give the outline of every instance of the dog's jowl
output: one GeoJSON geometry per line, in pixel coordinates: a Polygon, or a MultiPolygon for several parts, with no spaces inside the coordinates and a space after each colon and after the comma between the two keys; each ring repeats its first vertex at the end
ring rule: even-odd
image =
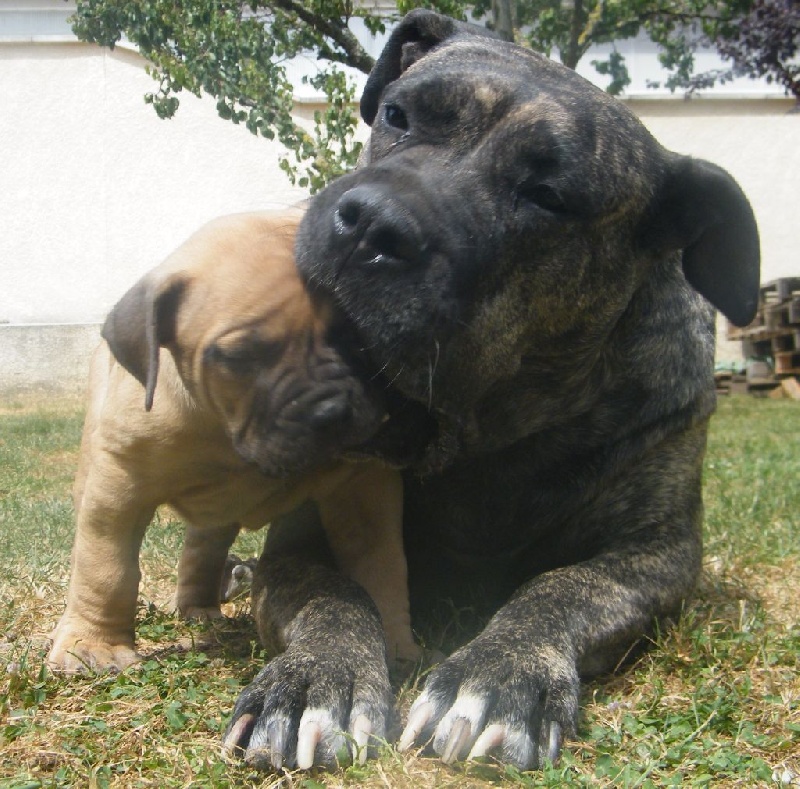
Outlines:
{"type": "MultiPolygon", "coordinates": [[[[351,587],[368,591],[358,599],[383,623],[391,657],[415,658],[418,653],[410,632],[406,572],[402,541],[402,483],[399,473],[374,460],[346,463],[337,459],[341,453],[371,437],[383,426],[383,397],[338,348],[336,315],[327,296],[306,291],[294,265],[294,237],[303,211],[294,210],[236,215],[209,223],[133,287],[112,310],[103,328],[104,340],[93,357],[87,410],[74,493],[77,525],[66,611],[55,629],[48,663],[60,670],[121,669],[135,661],[134,628],[139,575],[138,553],[144,533],[157,507],[168,502],[187,522],[174,606],[186,616],[220,617],[220,591],[228,550],[240,528],[257,528],[308,499],[317,501],[329,540],[329,553],[351,587]]],[[[281,628],[260,635],[281,642],[281,628]]],[[[382,645],[385,633],[379,628],[373,637],[382,645]]]]}
{"type": "MultiPolygon", "coordinates": [[[[487,625],[431,672],[399,738],[403,749],[428,742],[446,760],[489,754],[527,769],[557,755],[564,737],[576,735],[579,677],[611,669],[656,622],[676,611],[693,587],[701,564],[701,472],[708,420],[714,408],[714,306],[739,325],[754,315],[759,277],[759,242],[751,207],[732,177],[712,164],[669,152],[660,146],[626,107],[562,66],[470,26],[419,10],[397,26],[367,83],[360,108],[372,131],[364,167],[338,180],[314,199],[298,233],[298,265],[313,287],[330,293],[356,326],[375,369],[383,370],[397,392],[434,413],[439,430],[424,459],[406,473],[404,527],[414,616],[435,596],[459,600],[469,591],[491,610],[487,625]]],[[[334,604],[303,618],[315,601],[331,599],[327,584],[337,573],[315,560],[313,529],[307,523],[301,539],[281,539],[289,524],[270,533],[262,565],[280,595],[262,605],[258,614],[292,632],[285,654],[247,688],[233,717],[246,713],[258,721],[236,741],[252,756],[265,750],[291,761],[298,736],[306,754],[305,720],[328,714],[315,760],[329,760],[335,735],[370,707],[379,711],[372,730],[379,735],[385,711],[374,690],[386,672],[382,654],[367,631],[340,636],[334,604]],[[276,704],[273,690],[282,684],[294,689],[276,704]]],[[[361,603],[342,591],[335,604],[349,622],[361,603]]]]}

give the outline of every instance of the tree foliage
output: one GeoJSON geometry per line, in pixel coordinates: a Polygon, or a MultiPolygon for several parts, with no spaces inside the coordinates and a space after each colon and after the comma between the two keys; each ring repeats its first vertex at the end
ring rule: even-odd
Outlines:
{"type": "Polygon", "coordinates": [[[664,66],[673,72],[665,84],[672,89],[681,88],[690,93],[732,80],[737,77],[762,78],[769,83],[777,83],[800,104],[800,4],[795,0],[756,0],[728,15],[720,14],[684,30],[683,34],[666,41],[661,59],[664,66]],[[694,72],[694,55],[699,46],[715,48],[727,65],[721,68],[699,73],[694,72]]]}
{"type": "MultiPolygon", "coordinates": [[[[720,47],[734,37],[755,3],[792,5],[796,9],[796,0],[477,0],[468,6],[458,0],[399,0],[404,11],[416,5],[425,5],[463,18],[467,10],[492,27],[498,4],[509,4],[516,40],[549,55],[556,54],[561,62],[574,69],[593,45],[612,44],[611,54],[604,60],[593,60],[592,64],[599,73],[611,77],[607,91],[617,96],[631,82],[624,57],[612,46],[616,43],[644,34],[661,47],[663,66],[673,73],[666,85],[671,88],[689,87],[694,67],[694,54],[699,47],[713,45],[720,47]]],[[[705,86],[715,84],[710,74],[705,86]]],[[[757,43],[752,40],[744,45],[757,43]]]]}
{"type": "MultiPolygon", "coordinates": [[[[384,32],[388,22],[420,4],[458,18],[470,17],[496,29],[501,35],[557,57],[574,69],[592,45],[626,40],[643,32],[662,47],[662,63],[673,72],[666,85],[694,90],[743,74],[776,80],[797,97],[797,0],[398,0],[397,10],[385,16],[355,0],[187,0],[178,4],[161,0],[78,0],[72,27],[80,39],[112,48],[124,38],[137,46],[158,86],[144,98],[165,119],[177,111],[181,91],[214,96],[221,117],[246,125],[251,132],[279,140],[288,152],[279,163],[293,182],[316,191],[357,161],[361,145],[355,141],[354,85],[342,65],[368,74],[374,62],[351,28],[359,16],[370,32],[384,32]],[[286,63],[299,54],[316,58],[318,70],[308,81],[327,98],[327,108],[315,114],[313,127],[307,130],[292,118],[292,86],[286,74],[286,63]],[[694,75],[694,53],[699,45],[713,43],[732,66],[717,73],[694,75]]],[[[610,76],[609,92],[620,93],[630,81],[623,56],[613,48],[608,59],[592,62],[599,73],[610,76]]]]}
{"type": "MultiPolygon", "coordinates": [[[[112,48],[124,38],[133,43],[150,63],[149,71],[159,86],[145,97],[162,119],[172,117],[178,108],[180,91],[215,97],[219,115],[269,139],[277,138],[288,150],[280,165],[294,182],[316,190],[355,162],[361,146],[352,139],[357,120],[352,110],[354,87],[340,66],[345,64],[368,74],[374,62],[348,26],[350,19],[363,13],[347,0],[271,0],[267,3],[214,0],[187,0],[179,4],[166,0],[79,0],[71,25],[80,39],[112,48]],[[293,91],[284,66],[288,60],[308,51],[316,52],[321,68],[309,81],[327,97],[327,109],[317,113],[310,132],[292,119],[293,91]],[[306,172],[297,174],[301,163],[306,172]]],[[[381,19],[369,20],[372,30],[382,29],[381,19]]]]}

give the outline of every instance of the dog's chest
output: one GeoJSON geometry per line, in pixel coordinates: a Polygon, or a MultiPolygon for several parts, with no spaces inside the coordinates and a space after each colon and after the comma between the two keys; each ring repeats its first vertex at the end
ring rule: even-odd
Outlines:
{"type": "Polygon", "coordinates": [[[482,561],[492,557],[510,559],[552,528],[553,510],[539,505],[546,498],[549,491],[541,489],[525,464],[504,458],[508,462],[487,463],[480,460],[457,465],[443,474],[420,481],[407,479],[405,521],[407,529],[424,534],[438,542],[443,550],[461,563],[469,563],[470,559],[482,561]]]}
{"type": "Polygon", "coordinates": [[[191,482],[169,498],[168,504],[184,519],[196,526],[207,527],[236,523],[245,529],[258,529],[265,525],[269,520],[294,508],[305,498],[308,492],[294,482],[269,478],[255,469],[222,467],[210,468],[196,475],[191,482]]]}

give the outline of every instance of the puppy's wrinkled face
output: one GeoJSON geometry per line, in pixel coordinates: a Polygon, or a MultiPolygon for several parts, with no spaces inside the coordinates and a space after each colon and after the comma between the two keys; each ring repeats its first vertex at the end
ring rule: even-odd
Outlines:
{"type": "Polygon", "coordinates": [[[195,379],[203,382],[203,396],[219,414],[238,454],[270,476],[284,476],[325,462],[371,437],[380,425],[384,413],[375,389],[370,390],[366,373],[340,351],[342,327],[335,322],[332,308],[320,298],[312,299],[296,281],[275,283],[284,293],[272,295],[270,309],[254,320],[245,320],[208,339],[195,361],[203,370],[195,379]]]}
{"type": "Polygon", "coordinates": [[[345,325],[337,317],[329,296],[308,292],[294,263],[294,242],[300,211],[226,217],[206,225],[179,248],[161,267],[132,289],[114,310],[105,332],[118,359],[156,396],[157,356],[152,354],[161,346],[169,351],[199,419],[208,418],[210,431],[221,422],[237,453],[272,477],[292,474],[326,463],[373,436],[385,418],[381,392],[351,352],[345,325]],[[120,327],[137,321],[141,324],[128,340],[120,327]],[[143,347],[150,348],[150,364],[143,362],[143,347]],[[142,327],[147,314],[148,331],[142,327]]]}

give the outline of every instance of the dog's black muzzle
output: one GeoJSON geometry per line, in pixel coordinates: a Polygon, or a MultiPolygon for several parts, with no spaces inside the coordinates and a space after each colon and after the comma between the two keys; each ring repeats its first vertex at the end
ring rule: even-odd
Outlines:
{"type": "Polygon", "coordinates": [[[332,212],[333,230],[330,240],[338,247],[337,261],[340,268],[351,265],[363,267],[390,266],[401,270],[409,267],[426,265],[429,247],[426,238],[427,234],[415,211],[384,187],[378,185],[360,184],[344,192],[337,202],[332,212]]]}
{"type": "Polygon", "coordinates": [[[409,151],[342,177],[314,198],[299,228],[296,249],[297,264],[310,289],[328,292],[357,331],[356,342],[375,374],[379,372],[402,395],[430,407],[446,392],[433,379],[442,377],[458,350],[451,342],[472,321],[471,306],[482,301],[477,292],[484,285],[489,269],[484,263],[498,253],[493,229],[498,208],[478,175],[454,162],[440,162],[424,151],[409,151]]]}

